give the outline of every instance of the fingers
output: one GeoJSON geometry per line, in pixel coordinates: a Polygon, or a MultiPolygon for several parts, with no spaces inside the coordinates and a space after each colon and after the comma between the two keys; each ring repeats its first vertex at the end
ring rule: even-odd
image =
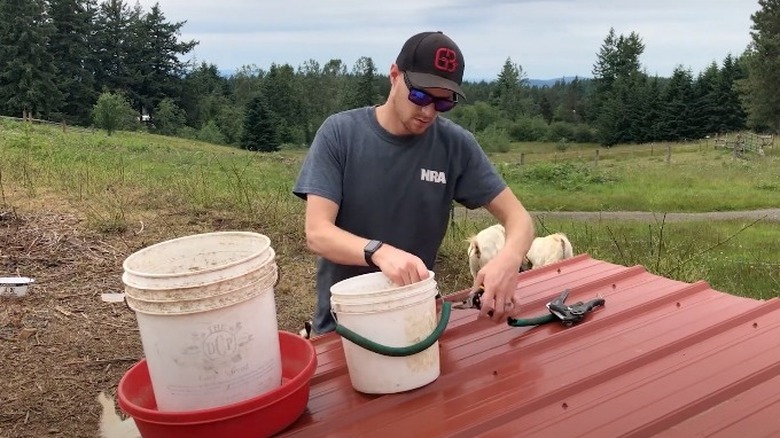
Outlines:
{"type": "Polygon", "coordinates": [[[379,266],[382,271],[388,276],[393,283],[399,286],[403,286],[419,282],[429,277],[429,271],[426,266],[418,256],[396,249],[389,257],[385,256],[379,266]]]}
{"type": "Polygon", "coordinates": [[[493,286],[485,285],[482,300],[482,307],[480,310],[480,317],[484,317],[496,322],[504,321],[506,317],[513,316],[520,311],[513,293],[506,296],[503,294],[497,294],[494,292],[500,288],[493,286]]]}

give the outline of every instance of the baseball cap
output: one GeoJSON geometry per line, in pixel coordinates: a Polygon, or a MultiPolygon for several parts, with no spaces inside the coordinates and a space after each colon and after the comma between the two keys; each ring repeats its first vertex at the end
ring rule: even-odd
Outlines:
{"type": "Polygon", "coordinates": [[[454,41],[440,31],[416,33],[406,41],[397,57],[396,64],[400,70],[405,71],[409,79],[416,87],[425,88],[441,88],[450,90],[464,98],[466,97],[461,87],[465,64],[463,56],[461,51],[454,41]]]}

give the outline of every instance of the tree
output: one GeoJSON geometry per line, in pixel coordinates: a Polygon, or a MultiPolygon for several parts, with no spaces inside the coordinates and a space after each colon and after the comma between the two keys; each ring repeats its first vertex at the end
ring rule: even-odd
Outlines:
{"type": "Polygon", "coordinates": [[[186,115],[182,109],[177,106],[171,98],[165,98],[159,102],[154,112],[153,121],[155,129],[159,134],[171,136],[175,135],[181,127],[183,127],[186,121],[186,115]]]}
{"type": "Polygon", "coordinates": [[[104,92],[99,96],[97,101],[93,108],[93,119],[96,127],[106,130],[109,136],[117,130],[134,125],[134,111],[124,95],[120,93],[104,92]]]}
{"type": "Polygon", "coordinates": [[[250,103],[246,113],[241,141],[242,148],[254,151],[271,152],[280,150],[280,143],[277,129],[279,125],[275,119],[275,115],[270,109],[263,96],[256,96],[250,103]]]}
{"type": "Polygon", "coordinates": [[[780,132],[780,0],[759,0],[760,10],[750,16],[753,22],[751,36],[752,40],[749,45],[744,58],[748,75],[742,84],[746,94],[746,104],[749,122],[755,129],[768,128],[776,132],[780,132]]]}
{"type": "Polygon", "coordinates": [[[264,103],[273,115],[273,119],[278,125],[275,130],[279,137],[279,141],[283,143],[303,143],[303,136],[302,115],[300,110],[301,104],[300,92],[296,85],[296,80],[293,68],[289,64],[279,65],[273,63],[268,73],[263,79],[261,96],[264,96],[264,103]]]}
{"type": "Polygon", "coordinates": [[[500,109],[508,119],[513,120],[522,115],[527,114],[530,108],[529,102],[524,99],[523,92],[523,87],[527,85],[527,79],[521,66],[512,62],[511,58],[507,58],[502,69],[497,78],[497,80],[490,97],[490,103],[500,109]]]}
{"type": "Polygon", "coordinates": [[[641,87],[645,82],[646,76],[641,70],[640,58],[644,50],[644,44],[637,33],[632,32],[626,37],[621,34],[616,37],[614,28],[611,28],[597,56],[597,61],[593,69],[595,88],[588,114],[597,130],[597,135],[601,144],[607,146],[622,142],[638,141],[634,137],[645,130],[636,124],[645,123],[637,115],[643,103],[641,96],[631,92],[636,87],[641,87]]]}
{"type": "Polygon", "coordinates": [[[166,98],[173,98],[181,95],[181,79],[186,73],[187,63],[181,61],[179,57],[188,53],[199,43],[194,40],[183,42],[178,39],[181,28],[187,21],[173,23],[167,22],[163,13],[157,2],[149,12],[141,16],[140,20],[135,25],[141,41],[140,46],[132,48],[141,54],[140,61],[137,65],[133,65],[133,74],[138,77],[138,86],[137,93],[144,108],[155,108],[160,101],[166,98]]]}
{"type": "Polygon", "coordinates": [[[741,96],[738,90],[738,83],[746,77],[744,70],[741,63],[730,55],[724,59],[717,83],[717,107],[719,111],[719,119],[721,124],[717,132],[730,132],[742,130],[746,127],[747,115],[741,101],[741,96]]]}
{"type": "Polygon", "coordinates": [[[53,30],[49,45],[49,52],[52,56],[54,66],[56,70],[56,79],[57,87],[62,96],[62,103],[57,116],[71,123],[85,126],[89,124],[92,106],[97,98],[97,93],[94,86],[94,78],[90,67],[95,63],[90,45],[90,39],[94,10],[88,0],[48,0],[50,18],[53,30]]]}
{"type": "Polygon", "coordinates": [[[352,72],[353,84],[351,91],[349,102],[349,107],[354,108],[373,105],[378,102],[379,98],[377,91],[376,77],[377,71],[372,58],[363,56],[358,59],[355,64],[352,72]]]}
{"type": "Polygon", "coordinates": [[[0,107],[4,113],[18,115],[23,114],[47,116],[60,106],[62,95],[55,85],[55,71],[51,54],[47,50],[52,29],[44,16],[44,5],[41,0],[1,0],[0,5],[0,107]]]}
{"type": "MultiPolygon", "coordinates": [[[[187,124],[192,127],[198,128],[202,126],[208,121],[214,119],[224,106],[233,104],[228,100],[228,80],[221,76],[216,65],[203,62],[187,72],[181,84],[181,106],[187,115],[187,124]]],[[[238,123],[243,123],[241,118],[238,123]]]]}
{"type": "Polygon", "coordinates": [[[678,66],[674,70],[663,96],[664,104],[662,119],[662,124],[663,140],[678,141],[695,138],[697,137],[693,110],[694,94],[691,70],[678,66]]]}
{"type": "Polygon", "coordinates": [[[134,52],[134,48],[141,46],[133,24],[140,19],[138,10],[132,12],[123,0],[106,0],[99,5],[95,20],[94,45],[97,59],[95,72],[96,88],[128,93],[131,100],[138,101],[133,92],[137,81],[132,72],[132,66],[141,55],[134,52]]]}

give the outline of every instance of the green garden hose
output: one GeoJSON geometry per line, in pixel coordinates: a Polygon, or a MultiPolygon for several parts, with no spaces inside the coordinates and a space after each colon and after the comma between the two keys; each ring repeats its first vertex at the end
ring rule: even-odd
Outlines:
{"type": "Polygon", "coordinates": [[[403,357],[413,355],[424,351],[433,345],[440,337],[448,324],[451,312],[451,303],[445,301],[442,305],[440,321],[435,329],[429,336],[417,343],[406,347],[391,347],[379,344],[364,337],[337,323],[335,331],[340,335],[360,347],[375,353],[387,356],[396,357],[403,357]]]}

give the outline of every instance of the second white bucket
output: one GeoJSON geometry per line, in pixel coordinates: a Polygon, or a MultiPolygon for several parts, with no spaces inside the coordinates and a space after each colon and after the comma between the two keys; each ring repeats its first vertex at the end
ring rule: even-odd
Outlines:
{"type": "Polygon", "coordinates": [[[157,407],[162,411],[188,411],[218,407],[247,399],[277,388],[281,385],[281,361],[274,291],[278,273],[269,239],[264,235],[248,232],[216,232],[183,237],[156,244],[134,253],[125,260],[123,278],[128,306],[135,311],[157,407]]]}
{"type": "MultiPolygon", "coordinates": [[[[380,271],[346,279],[331,287],[331,305],[339,326],[338,331],[344,328],[364,339],[390,349],[399,349],[415,345],[432,335],[437,328],[436,296],[437,288],[433,272],[429,272],[429,278],[414,284],[400,287],[395,285],[380,271]]],[[[401,392],[421,387],[435,381],[440,376],[440,362],[438,341],[418,353],[401,356],[394,356],[372,351],[345,338],[342,333],[342,343],[352,387],[359,392],[374,394],[384,394],[401,392]]]]}

